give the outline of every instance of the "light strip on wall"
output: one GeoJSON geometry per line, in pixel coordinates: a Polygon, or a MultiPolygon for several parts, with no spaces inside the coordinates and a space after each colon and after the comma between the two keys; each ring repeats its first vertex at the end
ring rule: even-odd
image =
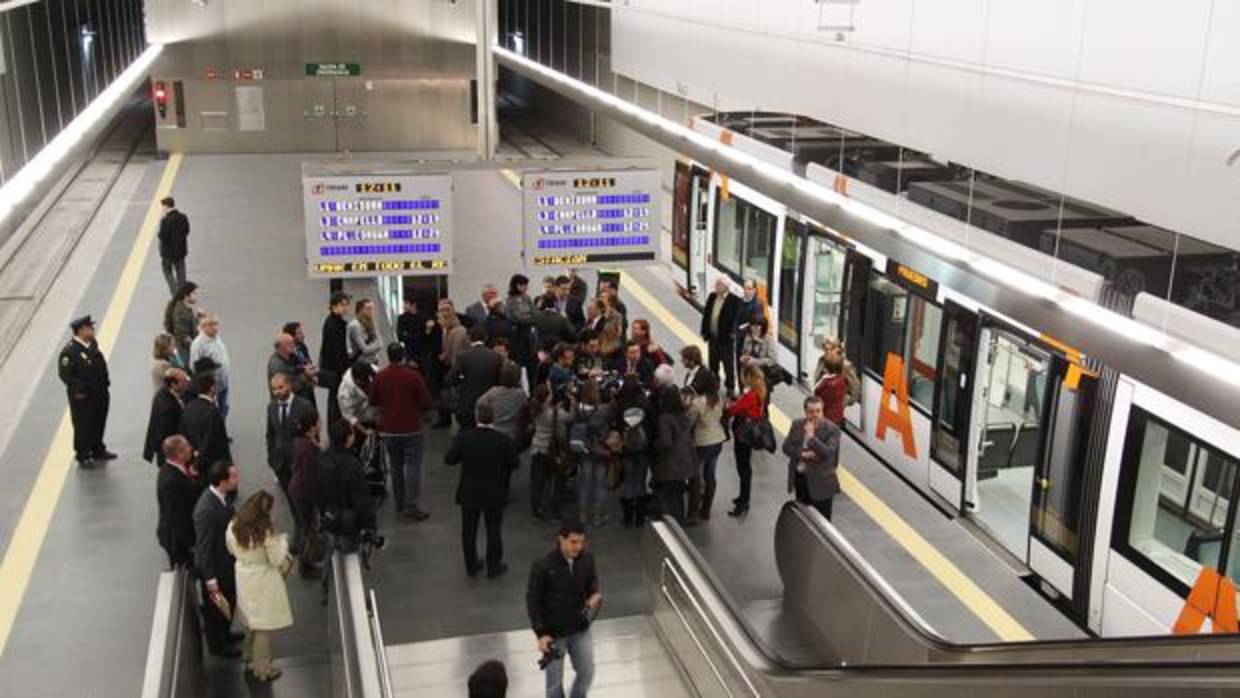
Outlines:
{"type": "Polygon", "coordinates": [[[914,226],[870,205],[850,198],[698,132],[609,93],[498,46],[492,50],[506,60],[516,63],[553,81],[567,85],[653,126],[668,136],[666,143],[684,141],[715,152],[734,166],[733,176],[742,182],[747,171],[778,182],[830,205],[838,206],[849,213],[875,225],[891,230],[931,254],[965,265],[1003,287],[1057,304],[1071,314],[1128,340],[1165,351],[1213,375],[1224,374],[1237,377],[1236,382],[1240,385],[1240,365],[1226,358],[1179,340],[1158,329],[1114,312],[1017,269],[999,260],[979,254],[923,228],[914,226]]]}
{"type": "Polygon", "coordinates": [[[21,203],[36,193],[38,187],[57,166],[101,120],[105,118],[117,103],[131,94],[140,80],[145,78],[150,67],[162,50],[162,44],[152,44],[74,119],[0,188],[0,222],[4,222],[21,203]]]}

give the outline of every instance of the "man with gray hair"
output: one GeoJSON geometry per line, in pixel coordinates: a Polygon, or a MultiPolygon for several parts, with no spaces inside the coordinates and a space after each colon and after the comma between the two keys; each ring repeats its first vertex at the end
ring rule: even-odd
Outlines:
{"type": "Polygon", "coordinates": [[[276,334],[273,343],[273,352],[268,361],[267,370],[267,377],[269,381],[278,374],[284,374],[288,379],[293,393],[313,403],[315,380],[305,367],[299,368],[297,362],[295,340],[293,336],[281,331],[276,334]]]}
{"type": "Polygon", "coordinates": [[[190,357],[190,365],[194,366],[204,357],[212,360],[216,366],[214,370],[217,388],[217,399],[220,413],[226,420],[229,410],[229,382],[230,362],[228,350],[219,334],[220,322],[218,315],[213,313],[205,313],[200,317],[198,334],[191,344],[190,357]]]}
{"type": "Polygon", "coordinates": [[[168,437],[179,433],[181,417],[184,404],[184,394],[189,385],[189,376],[182,369],[170,368],[165,371],[161,389],[153,396],[143,452],[143,459],[158,466],[163,464],[163,444],[168,437]]]}
{"type": "Polygon", "coordinates": [[[482,286],[480,296],[480,300],[468,306],[465,312],[466,316],[471,320],[471,326],[484,324],[486,322],[490,307],[499,297],[499,292],[497,288],[494,284],[487,283],[482,286]]]}

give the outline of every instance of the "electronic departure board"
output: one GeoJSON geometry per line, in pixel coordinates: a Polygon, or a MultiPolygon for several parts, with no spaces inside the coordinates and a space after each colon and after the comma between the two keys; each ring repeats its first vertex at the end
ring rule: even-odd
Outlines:
{"type": "Polygon", "coordinates": [[[524,252],[527,263],[537,266],[610,267],[650,262],[657,258],[660,228],[661,175],[657,169],[628,168],[611,170],[559,170],[525,171],[522,176],[524,207],[524,252]]]}
{"type": "Polygon", "coordinates": [[[303,168],[308,275],[321,278],[443,274],[451,272],[452,246],[452,176],[448,173],[391,173],[388,169],[376,168],[381,174],[344,173],[327,164],[317,167],[307,164],[303,168]]]}

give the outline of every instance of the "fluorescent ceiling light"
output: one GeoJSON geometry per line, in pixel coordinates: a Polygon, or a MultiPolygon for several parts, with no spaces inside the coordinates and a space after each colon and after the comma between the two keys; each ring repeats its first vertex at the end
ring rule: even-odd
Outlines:
{"type": "Polygon", "coordinates": [[[1053,285],[994,258],[986,257],[928,230],[915,226],[871,205],[843,195],[828,187],[771,164],[721,141],[709,138],[694,130],[508,50],[497,47],[493,50],[512,61],[607,103],[616,105],[668,134],[691,141],[716,153],[739,169],[748,168],[826,203],[839,206],[848,213],[877,226],[891,230],[935,256],[964,263],[1001,286],[1055,303],[1077,316],[1133,341],[1163,350],[1204,370],[1215,373],[1240,386],[1240,366],[1228,359],[1188,345],[1172,350],[1179,342],[1157,328],[1118,314],[1086,299],[1065,292],[1053,285]]]}
{"type": "MultiPolygon", "coordinates": [[[[108,111],[118,102],[131,94],[141,79],[145,78],[151,65],[162,50],[162,44],[152,44],[72,121],[0,188],[0,222],[4,221],[30,196],[35,192],[40,184],[96,124],[107,115],[108,111]]],[[[7,8],[0,4],[0,10],[7,8]]]]}

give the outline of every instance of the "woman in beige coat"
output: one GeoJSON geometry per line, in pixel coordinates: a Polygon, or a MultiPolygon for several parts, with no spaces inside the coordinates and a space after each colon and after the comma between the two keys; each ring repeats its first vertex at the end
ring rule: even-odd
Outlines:
{"type": "Polygon", "coordinates": [[[243,647],[243,655],[249,672],[260,681],[272,681],[281,675],[281,670],[273,666],[270,638],[270,632],[291,626],[292,615],[284,580],[292,566],[286,535],[275,531],[271,513],[275,498],[262,489],[248,499],[230,524],[226,534],[226,545],[236,559],[235,568],[238,607],[249,629],[243,647]]]}

